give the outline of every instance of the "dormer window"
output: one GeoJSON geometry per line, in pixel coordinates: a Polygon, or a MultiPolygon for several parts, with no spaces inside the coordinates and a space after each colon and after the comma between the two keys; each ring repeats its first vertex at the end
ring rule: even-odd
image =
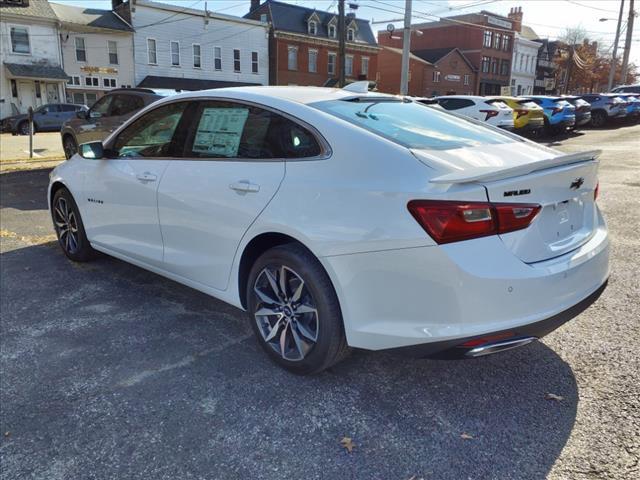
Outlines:
{"type": "Polygon", "coordinates": [[[328,36],[331,38],[336,38],[336,29],[335,25],[329,25],[328,28],[328,36]]]}
{"type": "Polygon", "coordinates": [[[350,41],[354,41],[355,39],[355,31],[353,28],[349,28],[348,30],[347,28],[347,40],[350,41]]]}
{"type": "Polygon", "coordinates": [[[308,33],[311,35],[316,35],[317,33],[317,22],[313,20],[310,20],[308,24],[308,33]]]}

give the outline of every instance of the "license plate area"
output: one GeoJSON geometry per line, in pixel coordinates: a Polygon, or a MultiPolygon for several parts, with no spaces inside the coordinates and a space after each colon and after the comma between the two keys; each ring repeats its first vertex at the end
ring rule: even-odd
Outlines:
{"type": "Polygon", "coordinates": [[[551,248],[560,246],[565,243],[567,239],[572,239],[574,235],[580,231],[584,225],[584,218],[585,208],[584,201],[579,197],[548,205],[544,207],[539,220],[541,222],[540,229],[543,239],[551,248]]]}

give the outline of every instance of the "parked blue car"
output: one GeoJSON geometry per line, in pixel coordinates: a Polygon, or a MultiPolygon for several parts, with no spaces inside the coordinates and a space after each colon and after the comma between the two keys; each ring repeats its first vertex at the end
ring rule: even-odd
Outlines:
{"type": "Polygon", "coordinates": [[[591,105],[587,101],[583,99],[578,96],[565,96],[562,98],[571,103],[575,108],[575,127],[577,127],[589,124],[591,121],[591,105]]]}
{"type": "Polygon", "coordinates": [[[626,102],[626,118],[632,120],[632,121],[640,119],[640,94],[632,94],[625,93],[621,94],[617,94],[619,98],[626,102]]]}
{"type": "Polygon", "coordinates": [[[555,134],[563,132],[568,128],[573,128],[576,123],[575,107],[572,104],[561,97],[551,96],[541,96],[530,96],[526,97],[543,108],[545,117],[545,127],[548,133],[555,134]]]}
{"type": "MultiPolygon", "coordinates": [[[[87,110],[87,106],[75,104],[46,104],[34,110],[33,120],[34,124],[34,131],[60,131],[63,123],[72,118],[76,118],[76,112],[83,110],[87,110]]],[[[28,115],[25,113],[4,118],[1,122],[3,132],[10,132],[14,134],[29,135],[29,128],[28,115]]]]}

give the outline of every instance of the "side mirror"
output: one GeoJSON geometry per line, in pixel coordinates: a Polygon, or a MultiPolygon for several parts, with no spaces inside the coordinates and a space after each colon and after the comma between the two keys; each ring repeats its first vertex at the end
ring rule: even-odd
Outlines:
{"type": "Polygon", "coordinates": [[[92,118],[98,118],[102,117],[102,114],[99,112],[93,111],[89,111],[89,117],[92,118]]]}
{"type": "Polygon", "coordinates": [[[87,119],[87,111],[83,110],[78,110],[76,113],[76,117],[80,119],[87,119]]]}
{"type": "Polygon", "coordinates": [[[82,157],[86,159],[100,159],[104,158],[104,148],[102,142],[93,142],[80,145],[79,152],[82,157]]]}

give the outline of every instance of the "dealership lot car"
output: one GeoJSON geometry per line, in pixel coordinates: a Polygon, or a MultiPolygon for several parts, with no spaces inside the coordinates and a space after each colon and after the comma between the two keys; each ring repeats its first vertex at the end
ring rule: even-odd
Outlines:
{"type": "Polygon", "coordinates": [[[476,96],[458,95],[460,96],[453,95],[449,96],[434,97],[440,106],[449,111],[485,122],[491,125],[511,130],[514,128],[514,122],[513,109],[500,99],[476,96]]]}
{"type": "Polygon", "coordinates": [[[591,121],[591,105],[585,100],[579,97],[575,96],[565,96],[562,98],[572,104],[575,108],[575,127],[577,127],[589,124],[591,121]]]}
{"type": "MultiPolygon", "coordinates": [[[[88,109],[85,105],[70,104],[46,104],[34,110],[33,115],[33,124],[35,132],[44,131],[58,131],[66,121],[76,116],[77,112],[84,112],[88,109]]],[[[2,131],[16,134],[25,135],[29,135],[29,120],[27,114],[19,114],[14,116],[6,117],[1,121],[2,131]]]]}
{"type": "Polygon", "coordinates": [[[513,113],[515,133],[531,133],[539,131],[544,128],[544,116],[543,109],[531,100],[505,96],[503,97],[495,97],[513,109],[513,113]]]}
{"type": "Polygon", "coordinates": [[[613,120],[625,118],[627,114],[625,101],[616,94],[602,94],[585,94],[580,97],[591,104],[591,125],[595,127],[601,127],[613,120]]]}
{"type": "Polygon", "coordinates": [[[548,333],[586,308],[605,288],[609,271],[607,230],[597,204],[597,151],[565,155],[509,134],[402,98],[367,92],[366,81],[341,90],[310,87],[245,87],[181,94],[162,100],[138,113],[104,141],[81,145],[80,153],[52,171],[48,199],[59,243],[70,260],[87,261],[98,250],[163,275],[249,311],[254,332],[267,354],[283,367],[298,373],[318,372],[341,360],[350,346],[374,350],[399,349],[421,355],[474,357],[526,344],[548,333]]]}
{"type": "Polygon", "coordinates": [[[549,133],[560,133],[566,131],[567,128],[573,128],[576,123],[575,107],[570,103],[561,97],[545,96],[531,96],[527,98],[543,108],[545,117],[545,126],[549,133]]]}

